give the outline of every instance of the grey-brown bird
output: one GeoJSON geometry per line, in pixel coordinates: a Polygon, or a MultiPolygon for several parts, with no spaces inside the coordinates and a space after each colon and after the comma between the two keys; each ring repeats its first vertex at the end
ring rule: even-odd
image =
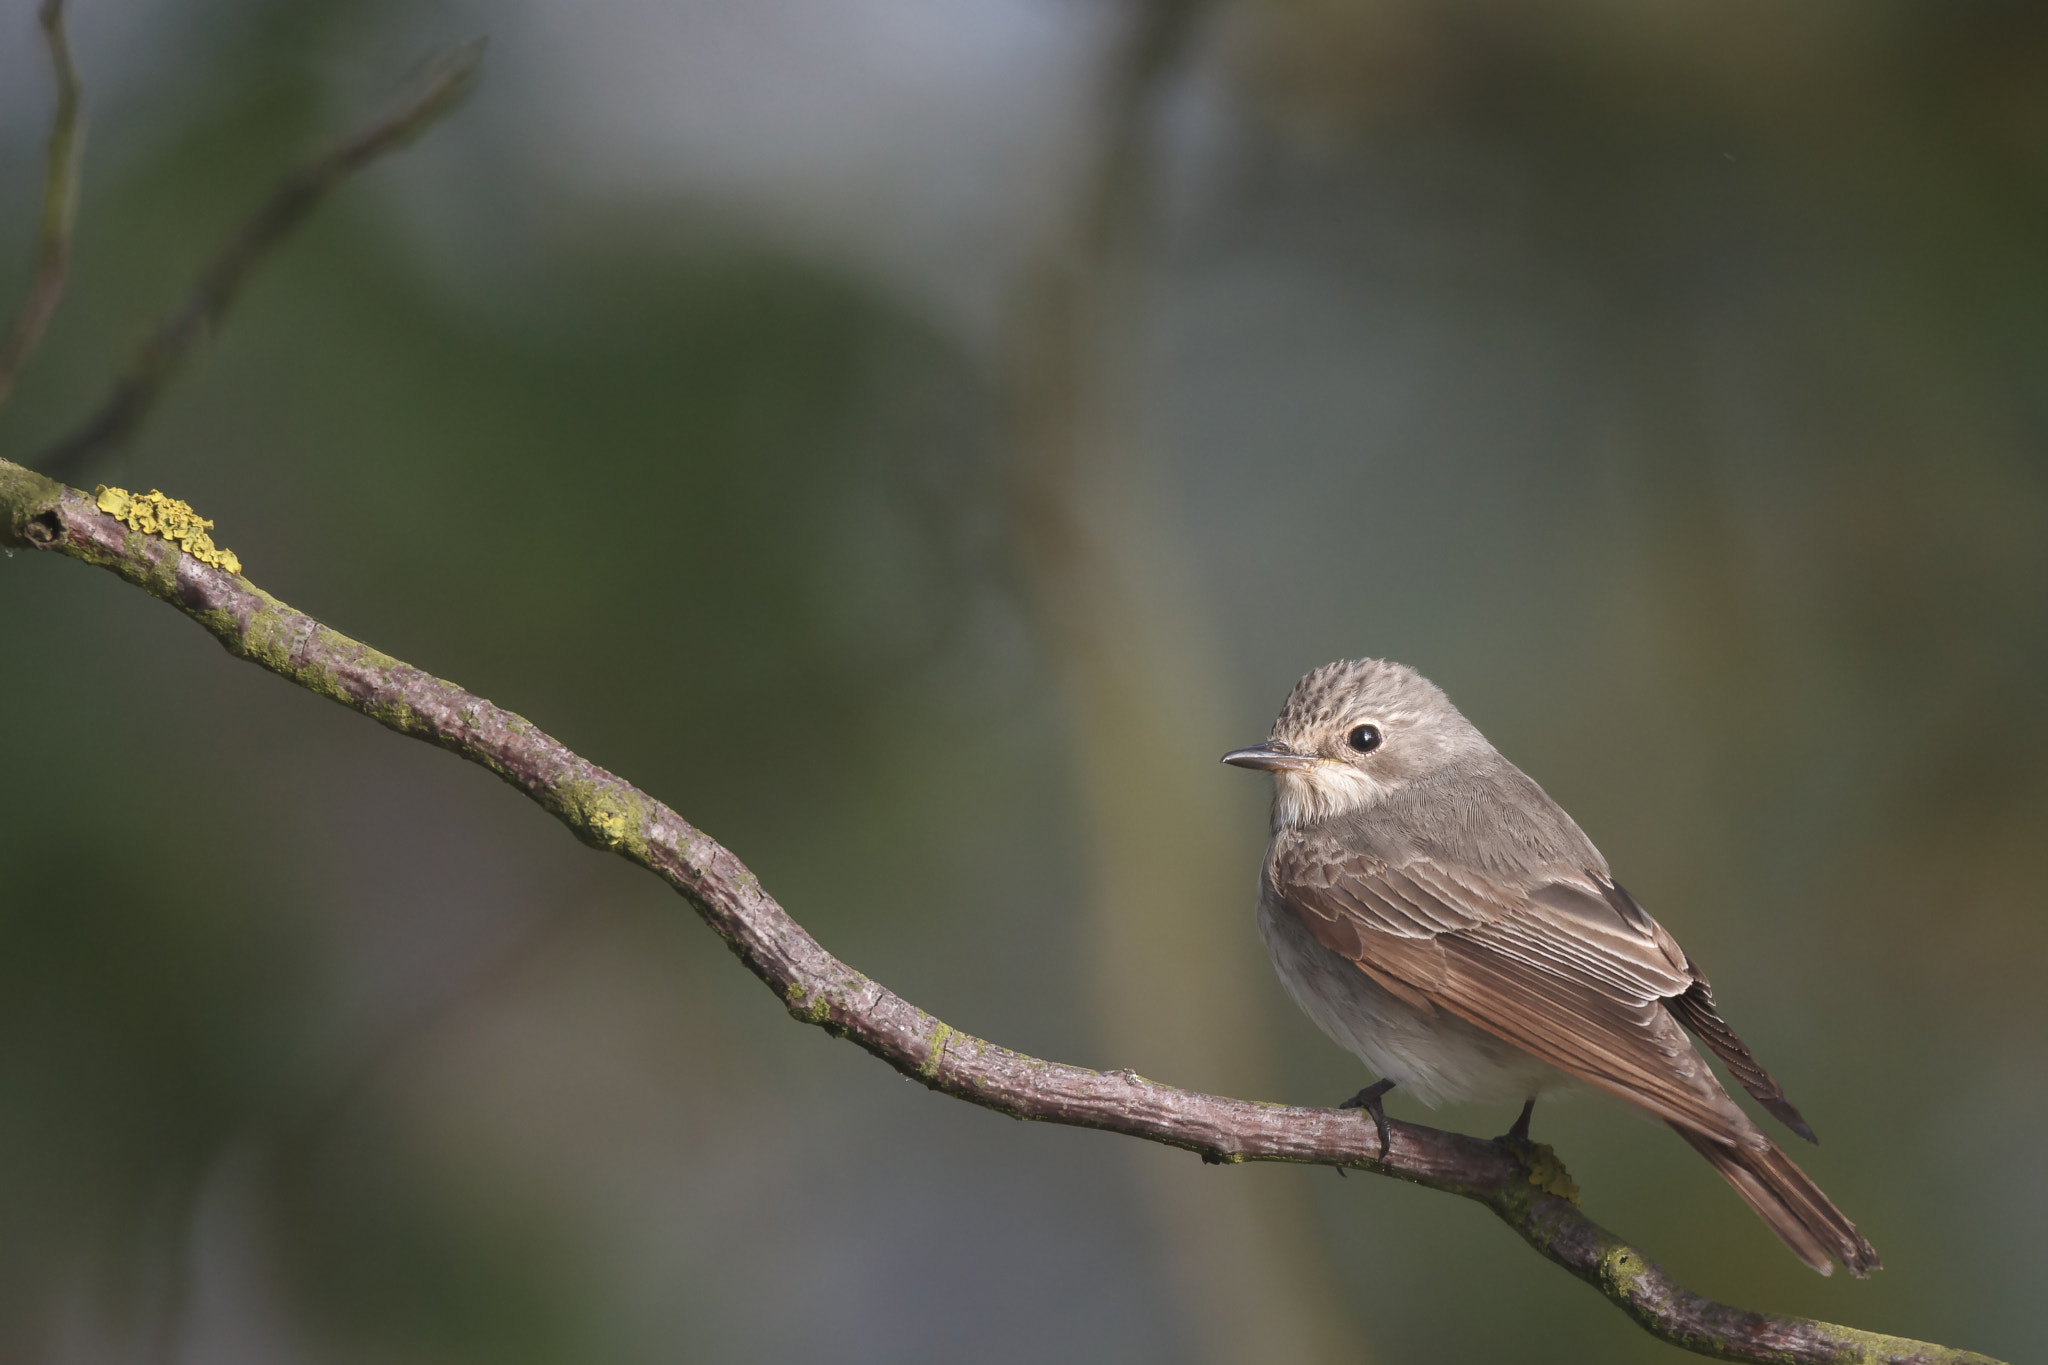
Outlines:
{"type": "Polygon", "coordinates": [[[1810,1142],[1814,1133],[1718,1012],[1709,983],[1673,938],[1614,879],[1602,854],[1540,786],[1500,755],[1434,685],[1411,669],[1375,659],[1333,662],[1298,682],[1265,743],[1224,755],[1224,762],[1275,774],[1273,833],[1261,878],[1258,923],[1283,983],[1310,1018],[1382,1079],[1347,1103],[1370,1111],[1387,1146],[1381,1096],[1396,1083],[1431,1106],[1447,1101],[1525,1102],[1513,1132],[1524,1135],[1537,1096],[1589,1086],[1621,1098],[1667,1123],[1712,1165],[1805,1264],[1827,1275],[1836,1259],[1860,1278],[1881,1265],[1873,1247],[1819,1189],[1732,1101],[1685,1032],[1698,1036],[1766,1110],[1810,1142]]]}

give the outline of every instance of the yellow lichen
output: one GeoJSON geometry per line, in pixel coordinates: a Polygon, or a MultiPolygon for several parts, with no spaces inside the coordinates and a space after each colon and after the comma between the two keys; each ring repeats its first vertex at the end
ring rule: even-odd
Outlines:
{"type": "Polygon", "coordinates": [[[1518,1153],[1532,1185],[1548,1193],[1565,1199],[1575,1205],[1579,1204],[1581,1196],[1575,1182],[1553,1149],[1546,1144],[1531,1143],[1518,1153]]]}
{"type": "Polygon", "coordinates": [[[139,495],[101,484],[95,489],[98,509],[138,531],[167,540],[201,562],[239,575],[242,567],[238,557],[232,551],[216,546],[210,535],[214,522],[200,517],[190,505],[155,490],[139,495]]]}
{"type": "Polygon", "coordinates": [[[592,831],[607,847],[615,847],[624,841],[628,827],[624,815],[607,808],[599,807],[591,812],[588,822],[592,831]]]}

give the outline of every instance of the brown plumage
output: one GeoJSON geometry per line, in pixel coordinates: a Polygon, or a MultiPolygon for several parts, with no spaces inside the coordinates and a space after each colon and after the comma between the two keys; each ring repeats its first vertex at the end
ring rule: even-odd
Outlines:
{"type": "Polygon", "coordinates": [[[1275,830],[1262,877],[1259,921],[1284,982],[1316,1022],[1377,1072],[1428,1100],[1515,1100],[1578,1084],[1604,1090],[1661,1118],[1697,1149],[1803,1261],[1825,1275],[1837,1259],[1861,1277],[1880,1263],[1856,1228],[1730,1099],[1685,1033],[1697,1034],[1766,1109],[1810,1141],[1813,1131],[1717,1011],[1709,984],[1672,937],[1613,878],[1597,849],[1538,785],[1500,756],[1431,683],[1401,666],[1368,660],[1333,664],[1302,679],[1265,745],[1227,755],[1227,761],[1276,772],[1275,830]]]}

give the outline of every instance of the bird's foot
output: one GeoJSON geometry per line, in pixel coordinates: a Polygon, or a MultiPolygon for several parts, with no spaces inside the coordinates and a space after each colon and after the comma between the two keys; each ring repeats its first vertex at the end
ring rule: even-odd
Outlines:
{"type": "Polygon", "coordinates": [[[1575,1205],[1579,1203],[1580,1195],[1576,1184],[1550,1145],[1531,1142],[1529,1135],[1531,1118],[1535,1101],[1533,1097],[1526,1101],[1520,1114],[1507,1133],[1494,1140],[1510,1151],[1528,1173],[1531,1184],[1546,1192],[1563,1198],[1575,1205]]]}
{"type": "Polygon", "coordinates": [[[1384,1079],[1363,1089],[1339,1105],[1339,1109],[1364,1109],[1371,1117],[1375,1124],[1380,1145],[1379,1156],[1382,1161],[1387,1158],[1390,1148],[1390,1138],[1387,1120],[1381,1098],[1395,1085],[1395,1081],[1384,1079]]]}

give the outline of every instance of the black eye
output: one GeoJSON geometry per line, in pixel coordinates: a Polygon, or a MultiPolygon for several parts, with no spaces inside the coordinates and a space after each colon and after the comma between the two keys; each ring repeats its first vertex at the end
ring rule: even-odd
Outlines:
{"type": "Polygon", "coordinates": [[[1346,743],[1354,750],[1361,753],[1371,752],[1382,743],[1382,735],[1378,728],[1369,724],[1355,726],[1346,736],[1346,743]]]}

